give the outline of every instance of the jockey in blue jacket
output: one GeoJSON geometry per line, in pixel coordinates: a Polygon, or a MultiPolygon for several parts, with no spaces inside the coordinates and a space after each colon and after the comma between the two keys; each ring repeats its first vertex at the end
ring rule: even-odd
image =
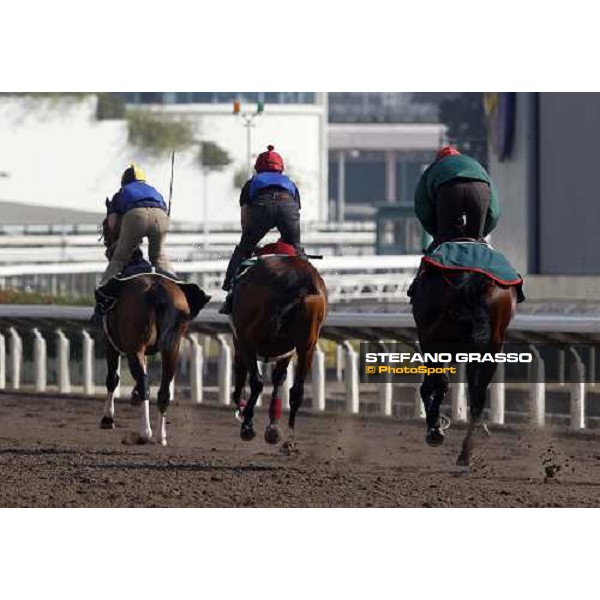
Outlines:
{"type": "MultiPolygon", "coordinates": [[[[234,251],[227,269],[223,290],[230,292],[232,287],[233,279],[241,263],[251,256],[260,240],[273,228],[278,228],[282,241],[295,247],[301,253],[300,217],[301,201],[298,189],[294,182],[284,174],[284,162],[281,156],[274,151],[274,147],[270,145],[267,151],[258,156],[255,166],[256,174],[243,187],[240,197],[242,232],[241,241],[234,251]]],[[[229,314],[231,310],[231,294],[221,308],[221,314],[229,314]]]]}
{"type": "MultiPolygon", "coordinates": [[[[166,238],[170,222],[167,205],[161,194],[153,187],[146,182],[145,174],[137,165],[133,164],[122,175],[120,189],[113,197],[108,206],[108,219],[114,221],[114,226],[119,223],[119,235],[113,255],[98,287],[102,298],[101,288],[125,269],[142,243],[144,238],[148,238],[148,253],[151,264],[162,271],[173,273],[173,269],[165,251],[166,238]]],[[[102,314],[102,308],[97,304],[94,316],[94,322],[98,322],[102,314]]],[[[97,290],[96,297],[100,297],[97,290]]]]}

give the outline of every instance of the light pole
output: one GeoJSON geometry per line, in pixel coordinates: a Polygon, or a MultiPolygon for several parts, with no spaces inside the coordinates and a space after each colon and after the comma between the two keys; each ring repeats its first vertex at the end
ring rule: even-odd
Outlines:
{"type": "Polygon", "coordinates": [[[240,101],[234,101],[233,113],[240,116],[243,125],[246,129],[247,133],[247,160],[248,176],[252,178],[253,170],[251,144],[251,135],[252,127],[254,127],[254,120],[264,112],[265,106],[263,102],[258,102],[256,110],[253,112],[242,112],[240,101]]]}

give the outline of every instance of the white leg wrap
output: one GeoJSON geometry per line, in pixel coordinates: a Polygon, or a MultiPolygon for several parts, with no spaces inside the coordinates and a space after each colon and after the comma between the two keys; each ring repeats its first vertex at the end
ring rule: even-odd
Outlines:
{"type": "Polygon", "coordinates": [[[114,419],[115,409],[114,400],[115,396],[114,393],[108,393],[106,401],[104,407],[103,417],[108,418],[114,419]]]}
{"type": "Polygon", "coordinates": [[[152,431],[151,427],[150,422],[149,400],[145,400],[142,404],[140,408],[140,425],[139,434],[142,439],[149,441],[152,437],[152,431]]]}
{"type": "Polygon", "coordinates": [[[158,438],[157,443],[162,446],[167,446],[167,434],[166,423],[167,421],[166,416],[159,411],[158,418],[157,428],[158,434],[158,438]]]}

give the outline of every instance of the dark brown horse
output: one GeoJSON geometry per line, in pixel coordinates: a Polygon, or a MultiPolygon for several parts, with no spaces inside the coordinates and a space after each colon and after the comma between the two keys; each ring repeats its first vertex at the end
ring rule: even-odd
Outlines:
{"type": "MultiPolygon", "coordinates": [[[[477,353],[500,352],[505,341],[507,328],[515,313],[517,300],[516,288],[500,286],[480,273],[451,273],[443,272],[431,266],[426,266],[415,282],[412,299],[414,316],[417,327],[421,353],[444,352],[454,354],[459,346],[461,351],[477,353]]],[[[477,434],[489,435],[483,420],[487,389],[494,376],[496,369],[496,362],[467,363],[466,368],[470,414],[468,429],[457,464],[468,467],[477,434]]],[[[420,390],[426,413],[427,427],[426,442],[432,446],[440,446],[444,441],[443,425],[440,419],[440,406],[449,388],[448,375],[426,375],[420,390]]]]}
{"type": "MultiPolygon", "coordinates": [[[[104,319],[104,334],[106,345],[107,374],[106,383],[108,394],[101,423],[103,429],[114,429],[114,393],[119,384],[119,365],[121,355],[126,355],[135,384],[131,399],[132,405],[140,407],[140,423],[138,433],[132,436],[131,443],[143,444],[152,441],[152,431],[149,418],[149,390],[146,357],[160,353],[162,366],[161,384],[158,393],[158,432],[157,443],[167,446],[166,427],[166,414],[171,401],[171,385],[175,376],[178,362],[180,343],[190,323],[210,299],[198,287],[191,284],[181,285],[160,275],[150,274],[132,277],[120,282],[114,281],[107,285],[116,289],[117,302],[104,319]]],[[[118,225],[114,225],[107,219],[103,223],[104,241],[109,259],[114,249],[119,233],[118,225]]]]}
{"type": "Polygon", "coordinates": [[[263,389],[263,380],[257,361],[264,360],[275,363],[272,376],[273,389],[269,411],[269,423],[265,432],[265,441],[270,444],[278,444],[281,438],[278,427],[278,422],[281,416],[281,403],[279,391],[286,378],[288,367],[295,352],[297,361],[293,385],[290,390],[289,436],[283,447],[284,451],[293,451],[295,447],[295,421],[297,412],[303,401],[305,380],[310,369],[314,353],[327,312],[327,292],[325,284],[316,269],[307,261],[297,257],[287,256],[264,256],[235,286],[231,321],[234,332],[234,344],[235,348],[233,401],[238,408],[241,421],[241,438],[247,442],[255,438],[253,422],[255,405],[263,389]],[[250,394],[245,404],[240,400],[249,375],[250,394]]]}

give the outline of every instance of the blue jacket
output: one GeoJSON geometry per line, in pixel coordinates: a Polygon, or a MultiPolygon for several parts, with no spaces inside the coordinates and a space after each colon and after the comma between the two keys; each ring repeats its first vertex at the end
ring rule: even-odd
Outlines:
{"type": "Polygon", "coordinates": [[[299,202],[299,192],[292,180],[282,173],[274,172],[264,172],[258,174],[251,178],[242,191],[241,204],[250,204],[263,192],[270,188],[273,188],[286,191],[295,199],[299,202]]]}
{"type": "Polygon", "coordinates": [[[136,181],[123,186],[113,198],[110,204],[109,213],[114,213],[122,215],[136,208],[159,208],[167,212],[168,208],[161,194],[153,187],[142,181],[136,181]]]}

